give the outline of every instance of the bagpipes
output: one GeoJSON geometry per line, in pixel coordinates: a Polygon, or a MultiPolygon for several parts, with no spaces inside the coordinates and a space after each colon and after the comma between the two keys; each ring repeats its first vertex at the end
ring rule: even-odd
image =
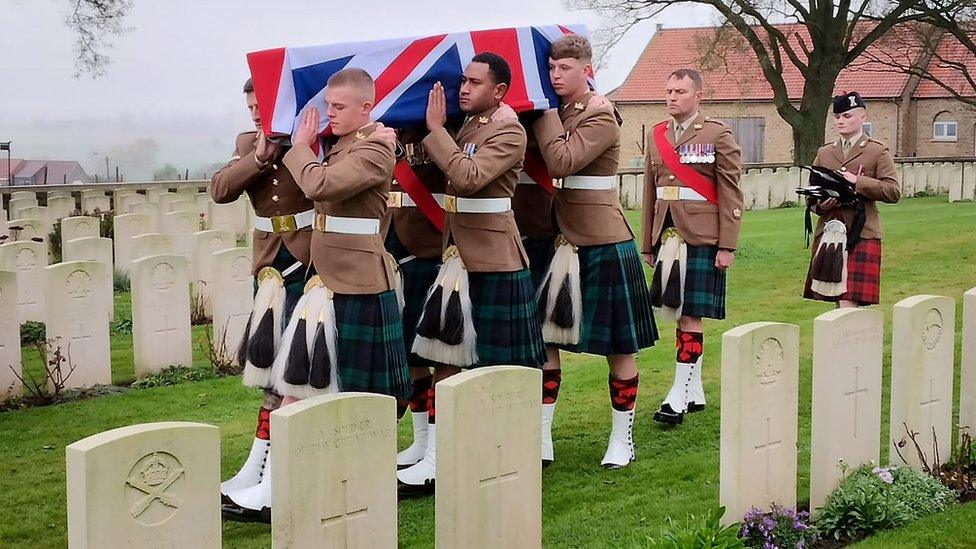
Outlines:
{"type": "Polygon", "coordinates": [[[810,273],[812,291],[824,296],[837,297],[847,292],[847,256],[860,239],[860,235],[866,222],[865,207],[862,198],[856,193],[855,186],[845,178],[842,172],[818,166],[802,166],[810,172],[809,184],[796,190],[797,194],[808,197],[805,215],[805,235],[807,246],[813,230],[811,210],[816,203],[829,199],[835,199],[840,207],[849,207],[854,211],[850,229],[845,225],[844,221],[836,218],[826,222],[811,264],[810,273]]]}

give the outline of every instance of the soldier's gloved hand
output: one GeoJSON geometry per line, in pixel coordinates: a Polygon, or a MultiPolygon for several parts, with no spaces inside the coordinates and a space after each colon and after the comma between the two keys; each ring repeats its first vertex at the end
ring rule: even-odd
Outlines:
{"type": "Polygon", "coordinates": [[[506,103],[503,102],[499,104],[499,107],[492,115],[490,120],[495,121],[516,120],[518,117],[514,110],[506,103]]]}
{"type": "Polygon", "coordinates": [[[302,121],[292,136],[292,142],[293,146],[310,146],[318,134],[318,129],[320,121],[320,117],[319,112],[316,107],[309,107],[303,116],[302,121]]]}
{"type": "Polygon", "coordinates": [[[602,95],[596,94],[589,99],[587,103],[587,109],[602,109],[608,111],[608,112],[613,110],[613,105],[606,97],[602,95]]]}
{"type": "Polygon", "coordinates": [[[819,202],[818,207],[819,211],[824,212],[829,211],[833,209],[838,206],[838,201],[834,198],[829,198],[819,202]]]}
{"type": "Polygon", "coordinates": [[[393,128],[387,127],[381,123],[377,123],[376,128],[370,135],[368,139],[378,141],[388,146],[395,151],[397,142],[396,135],[396,130],[393,128]]]}

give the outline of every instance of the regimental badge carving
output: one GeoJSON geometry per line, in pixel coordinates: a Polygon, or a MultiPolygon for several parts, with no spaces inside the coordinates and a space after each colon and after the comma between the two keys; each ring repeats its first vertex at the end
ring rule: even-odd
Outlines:
{"type": "Polygon", "coordinates": [[[767,338],[760,346],[755,358],[754,365],[754,372],[761,386],[768,387],[774,384],[780,376],[784,367],[784,352],[781,343],[777,340],[773,338],[767,338]]]}
{"type": "Polygon", "coordinates": [[[251,268],[251,262],[249,258],[242,256],[233,259],[231,267],[232,278],[236,281],[241,281],[250,278],[251,268]]]}
{"type": "Polygon", "coordinates": [[[158,263],[153,269],[151,273],[151,282],[154,287],[159,290],[166,290],[172,287],[174,283],[174,269],[169,263],[158,263]]]}
{"type": "Polygon", "coordinates": [[[134,219],[129,221],[128,226],[129,232],[134,235],[138,234],[143,231],[143,221],[134,219]]]}
{"type": "Polygon", "coordinates": [[[932,351],[937,348],[941,340],[943,332],[943,318],[941,313],[938,309],[932,308],[926,315],[923,321],[922,335],[924,346],[928,351],[932,351]]]}
{"type": "Polygon", "coordinates": [[[37,255],[34,250],[25,247],[18,250],[15,256],[15,262],[16,266],[19,271],[27,271],[31,269],[35,266],[37,259],[37,255]]]}
{"type": "Polygon", "coordinates": [[[90,222],[86,221],[80,221],[76,226],[76,232],[81,233],[88,233],[93,232],[93,228],[90,222]]]}
{"type": "Polygon", "coordinates": [[[186,488],[185,470],[177,458],[171,454],[159,451],[146,455],[136,462],[128,474],[123,487],[130,514],[138,523],[149,526],[158,525],[170,519],[182,505],[186,488]]]}
{"type": "Polygon", "coordinates": [[[219,236],[215,236],[210,239],[209,244],[209,248],[211,252],[217,251],[227,247],[224,242],[223,238],[219,236]]]}
{"type": "Polygon", "coordinates": [[[92,278],[90,274],[82,270],[75,270],[66,277],[66,287],[68,295],[76,299],[82,299],[86,297],[91,293],[92,287],[92,278]]]}

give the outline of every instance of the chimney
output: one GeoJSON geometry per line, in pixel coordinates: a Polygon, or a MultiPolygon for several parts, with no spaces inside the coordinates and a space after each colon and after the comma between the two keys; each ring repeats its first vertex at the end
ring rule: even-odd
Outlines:
{"type": "Polygon", "coordinates": [[[663,23],[657,23],[656,26],[655,32],[658,32],[662,30],[664,26],[663,23]]]}

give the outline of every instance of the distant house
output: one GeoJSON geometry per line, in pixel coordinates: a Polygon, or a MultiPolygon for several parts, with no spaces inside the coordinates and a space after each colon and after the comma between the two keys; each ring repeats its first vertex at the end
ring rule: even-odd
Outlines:
{"type": "Polygon", "coordinates": [[[72,183],[78,181],[85,183],[91,182],[92,178],[88,175],[77,161],[62,161],[11,159],[9,173],[6,157],[0,161],[0,186],[9,186],[8,173],[12,174],[14,186],[38,185],[72,183]]]}
{"type": "MultiPolygon", "coordinates": [[[[960,157],[976,155],[976,111],[936,84],[881,65],[871,55],[875,43],[863,57],[841,72],[835,86],[835,94],[856,90],[867,100],[870,120],[863,131],[889,145],[898,157],[960,157]]],[[[704,82],[703,114],[722,120],[731,127],[742,147],[743,161],[751,163],[788,163],[793,161],[792,129],[776,112],[771,88],[763,76],[753,49],[729,48],[721,65],[709,70],[701,70],[704,82]]],[[[643,164],[644,131],[668,117],[664,99],[665,84],[671,72],[682,67],[698,68],[699,46],[713,37],[717,27],[658,29],[622,85],[609,94],[623,116],[621,166],[639,166],[643,164]]],[[[795,66],[785,60],[783,75],[789,97],[797,102],[802,97],[804,79],[795,66]]],[[[952,59],[972,59],[972,55],[947,33],[939,43],[939,57],[952,59]]],[[[959,77],[953,80],[946,69],[933,64],[927,69],[948,82],[964,97],[976,97],[973,90],[959,77]]],[[[786,36],[807,35],[807,27],[797,24],[776,25],[786,36]]],[[[827,123],[825,141],[835,138],[834,125],[827,123]]]]}

